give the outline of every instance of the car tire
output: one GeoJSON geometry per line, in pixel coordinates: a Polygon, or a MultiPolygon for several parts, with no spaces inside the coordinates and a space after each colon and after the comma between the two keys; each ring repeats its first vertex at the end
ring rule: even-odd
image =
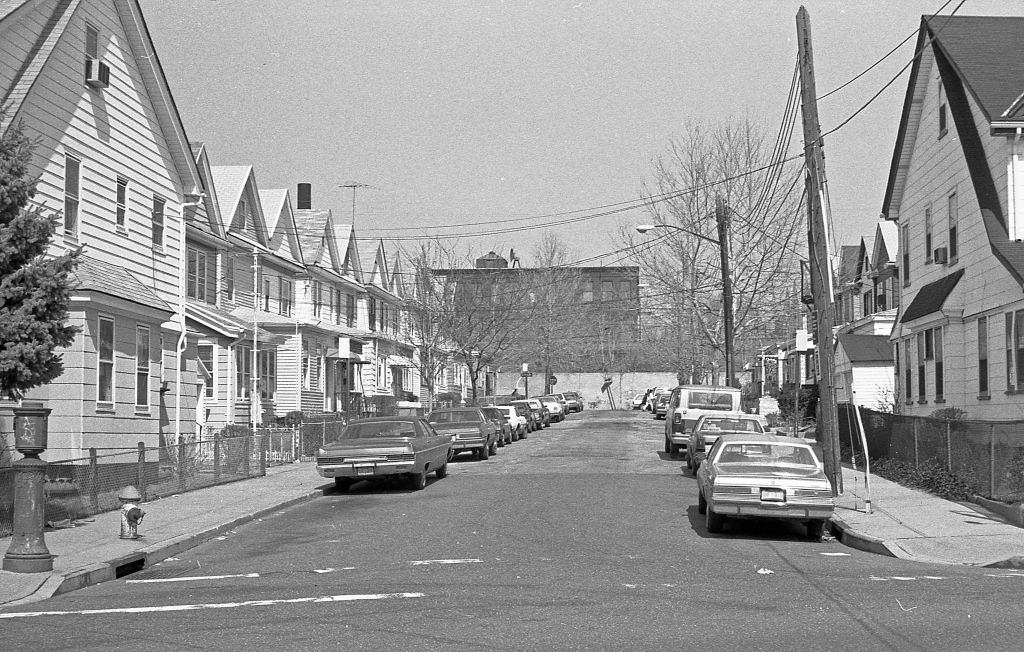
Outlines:
{"type": "Polygon", "coordinates": [[[695,472],[695,469],[692,458],[688,453],[685,457],[686,465],[687,470],[691,472],[695,472]]]}
{"type": "Polygon", "coordinates": [[[347,491],[353,483],[352,479],[348,478],[340,477],[335,477],[334,480],[335,487],[337,491],[343,492],[347,491]]]}
{"type": "Polygon", "coordinates": [[[448,473],[447,463],[443,464],[434,471],[436,478],[440,479],[446,477],[448,473]]]}
{"type": "Polygon", "coordinates": [[[486,444],[478,450],[477,453],[480,460],[487,460],[489,457],[489,448],[486,444]]]}
{"type": "Polygon", "coordinates": [[[671,456],[672,449],[670,440],[666,437],[665,439],[664,446],[664,452],[669,455],[671,456]]]}
{"type": "Polygon", "coordinates": [[[679,445],[673,443],[669,445],[671,449],[670,452],[670,457],[677,460],[680,454],[680,449],[679,445]]]}
{"type": "Polygon", "coordinates": [[[705,515],[706,519],[706,528],[709,533],[720,533],[723,528],[725,517],[719,514],[714,513],[711,509],[706,507],[705,515]]]}
{"type": "Polygon", "coordinates": [[[409,482],[410,488],[414,491],[418,491],[424,489],[427,483],[427,474],[425,470],[424,472],[410,474],[409,482]]]}
{"type": "Polygon", "coordinates": [[[491,443],[490,448],[490,454],[495,456],[498,452],[498,443],[496,439],[495,441],[491,443]]]}
{"type": "Polygon", "coordinates": [[[707,511],[707,503],[704,497],[702,492],[698,491],[698,514],[704,515],[707,511]]]}
{"type": "Polygon", "coordinates": [[[520,437],[521,440],[524,440],[528,438],[528,430],[525,430],[521,432],[520,437]]]}
{"type": "Polygon", "coordinates": [[[808,538],[814,541],[820,541],[824,532],[826,521],[822,519],[815,519],[806,523],[806,530],[808,538]]]}

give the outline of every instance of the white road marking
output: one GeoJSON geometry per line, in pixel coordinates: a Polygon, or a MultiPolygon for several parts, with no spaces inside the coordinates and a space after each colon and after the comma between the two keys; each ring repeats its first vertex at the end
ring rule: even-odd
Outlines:
{"type": "Polygon", "coordinates": [[[482,563],[483,560],[479,559],[437,559],[433,560],[425,560],[411,561],[410,565],[442,565],[459,564],[478,563],[482,563]]]}
{"type": "Polygon", "coordinates": [[[258,606],[271,606],[283,604],[343,602],[374,600],[413,598],[425,597],[424,593],[390,593],[388,594],[362,594],[326,596],[284,599],[257,600],[237,602],[187,604],[141,607],[134,607],[65,611],[16,612],[0,613],[0,619],[7,619],[49,616],[90,615],[191,611],[195,610],[232,608],[258,606]]]}
{"type": "Polygon", "coordinates": [[[334,572],[340,570],[344,571],[345,570],[355,570],[355,567],[343,567],[338,569],[334,568],[318,569],[313,569],[314,573],[322,574],[334,572]]]}
{"type": "Polygon", "coordinates": [[[848,553],[840,552],[823,552],[818,554],[824,556],[841,557],[848,556],[852,556],[848,553]]]}
{"type": "Polygon", "coordinates": [[[1016,572],[1010,572],[1006,573],[990,573],[986,575],[990,577],[1009,578],[1024,578],[1024,573],[1016,572]]]}
{"type": "Polygon", "coordinates": [[[178,582],[193,581],[214,580],[234,578],[257,578],[261,576],[257,573],[249,573],[247,574],[213,575],[209,576],[193,576],[169,578],[139,579],[132,579],[126,580],[126,583],[157,583],[178,582]]]}
{"type": "Polygon", "coordinates": [[[915,581],[920,579],[923,580],[943,580],[947,578],[938,576],[922,576],[918,577],[896,576],[883,577],[875,576],[870,576],[868,579],[872,581],[915,581]]]}

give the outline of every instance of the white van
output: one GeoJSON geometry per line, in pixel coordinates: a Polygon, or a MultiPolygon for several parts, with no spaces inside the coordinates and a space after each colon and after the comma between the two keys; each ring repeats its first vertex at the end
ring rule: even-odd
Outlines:
{"type": "Polygon", "coordinates": [[[665,452],[674,458],[687,448],[689,432],[701,415],[716,414],[723,412],[740,412],[740,389],[728,387],[693,385],[684,385],[672,388],[667,409],[665,431],[665,452]]]}

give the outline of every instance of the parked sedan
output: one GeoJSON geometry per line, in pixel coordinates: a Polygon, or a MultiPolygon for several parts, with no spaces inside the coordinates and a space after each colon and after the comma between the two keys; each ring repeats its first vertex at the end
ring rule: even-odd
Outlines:
{"type": "Polygon", "coordinates": [[[502,446],[512,443],[512,428],[504,412],[493,406],[482,407],[485,414],[495,425],[499,429],[498,446],[502,446]]]}
{"type": "Polygon", "coordinates": [[[583,412],[583,399],[576,391],[568,391],[562,393],[566,401],[566,406],[569,412],[583,412]]]}
{"type": "Polygon", "coordinates": [[[357,481],[405,475],[414,491],[425,488],[427,474],[433,472],[439,479],[447,476],[447,463],[451,459],[453,439],[451,435],[437,432],[421,417],[377,417],[353,421],[345,426],[337,439],[317,450],[316,471],[323,478],[333,478],[337,489],[344,491],[357,481]]]}
{"type": "Polygon", "coordinates": [[[663,390],[655,395],[652,401],[652,409],[655,419],[665,419],[671,394],[671,390],[663,390]]]}
{"type": "Polygon", "coordinates": [[[467,407],[465,408],[447,408],[435,410],[427,416],[428,423],[438,432],[455,436],[452,448],[454,454],[467,450],[471,451],[482,460],[486,460],[492,454],[497,454],[498,430],[494,423],[487,418],[481,407],[467,407]]]}
{"type": "Polygon", "coordinates": [[[742,413],[730,414],[726,413],[721,415],[704,415],[699,418],[689,434],[686,452],[686,458],[687,468],[695,472],[704,458],[707,451],[722,434],[762,434],[766,432],[759,417],[742,413]]]}
{"type": "Polygon", "coordinates": [[[565,418],[565,413],[561,403],[555,396],[542,396],[536,398],[547,408],[550,414],[550,420],[554,422],[562,422],[565,418]]]}
{"type": "Polygon", "coordinates": [[[500,405],[495,407],[503,411],[510,424],[512,431],[512,441],[516,441],[527,438],[527,430],[528,420],[525,415],[527,411],[523,408],[521,409],[516,406],[506,405],[500,405]]]}
{"type": "Polygon", "coordinates": [[[511,405],[522,405],[529,409],[532,415],[533,427],[534,431],[543,429],[546,425],[544,418],[544,406],[536,399],[530,399],[523,399],[511,401],[511,405]]]}
{"type": "Polygon", "coordinates": [[[834,504],[831,487],[811,446],[795,438],[763,434],[731,434],[720,436],[708,452],[706,461],[697,471],[698,497],[698,512],[706,516],[706,527],[710,533],[721,532],[726,518],[771,518],[797,520],[805,523],[809,538],[820,539],[826,522],[833,514],[834,504]]]}

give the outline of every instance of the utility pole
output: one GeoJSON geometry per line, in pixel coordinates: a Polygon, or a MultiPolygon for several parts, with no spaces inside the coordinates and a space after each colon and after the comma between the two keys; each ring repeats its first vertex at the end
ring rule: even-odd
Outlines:
{"type": "Polygon", "coordinates": [[[734,370],[734,356],[733,343],[734,339],[733,318],[733,303],[730,261],[729,224],[729,212],[721,196],[716,194],[716,219],[720,254],[723,291],[723,304],[724,351],[725,365],[726,385],[732,388],[736,386],[734,370]]]}
{"type": "Polygon", "coordinates": [[[817,110],[809,14],[802,5],[796,16],[798,39],[798,61],[800,78],[806,172],[806,194],[808,205],[810,271],[814,310],[816,349],[819,361],[819,394],[817,428],[818,440],[822,445],[824,469],[832,484],[834,496],[843,492],[838,435],[838,420],[835,397],[833,390],[834,364],[833,352],[832,283],[829,255],[829,232],[823,210],[823,198],[825,187],[824,161],[817,110]]]}

